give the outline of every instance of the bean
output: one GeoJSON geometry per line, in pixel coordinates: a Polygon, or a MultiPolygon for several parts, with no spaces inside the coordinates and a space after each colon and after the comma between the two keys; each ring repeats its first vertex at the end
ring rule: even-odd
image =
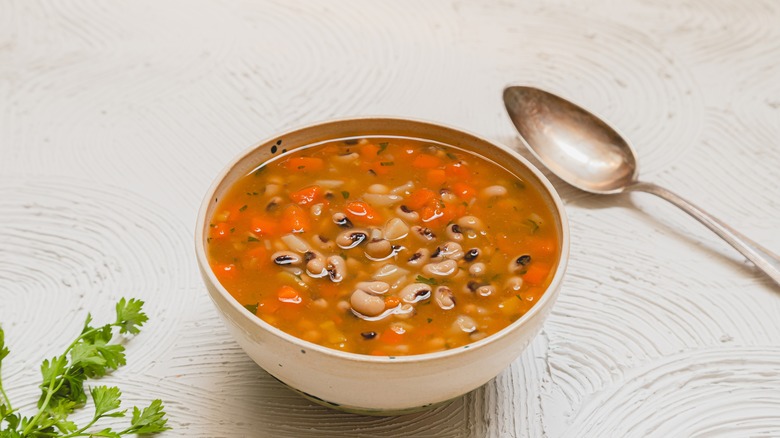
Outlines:
{"type": "Polygon", "coordinates": [[[266,184],[264,193],[265,195],[274,196],[278,194],[282,191],[282,185],[274,183],[268,183],[270,184],[266,184]]]}
{"type": "Polygon", "coordinates": [[[421,283],[413,283],[408,285],[402,289],[399,295],[402,300],[407,303],[414,303],[428,299],[431,295],[431,288],[429,285],[421,283]]]}
{"type": "Polygon", "coordinates": [[[425,275],[444,278],[453,275],[457,270],[457,263],[453,260],[445,260],[438,263],[430,263],[423,266],[422,271],[425,275]]]}
{"type": "Polygon", "coordinates": [[[326,262],[324,256],[317,252],[311,251],[304,254],[304,259],[307,260],[306,271],[309,276],[313,278],[320,278],[328,275],[326,268],[326,262]]]}
{"type": "Polygon", "coordinates": [[[532,259],[530,255],[524,254],[513,259],[509,264],[509,271],[515,273],[513,272],[518,272],[523,270],[527,265],[531,263],[532,259]]]}
{"type": "Polygon", "coordinates": [[[373,278],[374,280],[388,281],[392,282],[403,276],[409,272],[408,270],[400,268],[397,266],[392,264],[388,264],[383,266],[378,270],[374,273],[373,278]]]}
{"type": "Polygon", "coordinates": [[[398,218],[392,218],[385,226],[384,231],[384,235],[386,239],[391,240],[397,240],[403,238],[407,236],[409,231],[409,227],[407,225],[402,219],[398,218]]]}
{"type": "Polygon", "coordinates": [[[363,196],[363,199],[373,206],[383,207],[390,206],[399,202],[403,199],[400,195],[388,194],[384,194],[368,193],[363,196]]]}
{"type": "Polygon", "coordinates": [[[446,233],[449,239],[458,242],[462,241],[464,238],[461,228],[458,224],[450,224],[446,229],[446,233]]]}
{"type": "Polygon", "coordinates": [[[420,218],[418,213],[410,209],[406,205],[401,205],[395,210],[396,216],[404,219],[408,222],[417,222],[420,218]]]}
{"type": "Polygon", "coordinates": [[[341,163],[348,163],[353,161],[359,158],[359,154],[354,152],[342,155],[338,155],[332,158],[335,161],[341,163]]]}
{"type": "Polygon", "coordinates": [[[436,239],[436,236],[430,228],[418,226],[413,226],[411,229],[414,236],[418,238],[421,242],[430,242],[436,239]]]}
{"type": "Polygon", "coordinates": [[[497,197],[505,196],[508,192],[506,188],[500,185],[494,185],[485,188],[481,191],[481,195],[486,198],[497,197]]]}
{"type": "Polygon", "coordinates": [[[434,299],[441,309],[445,310],[449,310],[455,307],[455,298],[450,288],[443,286],[438,286],[434,293],[434,299]]]}
{"type": "Polygon", "coordinates": [[[469,334],[469,337],[471,341],[477,341],[483,339],[487,336],[487,334],[483,332],[474,330],[476,331],[469,334]]]}
{"type": "Polygon", "coordinates": [[[408,181],[408,182],[400,186],[393,188],[390,192],[390,193],[398,195],[399,194],[404,194],[408,195],[414,188],[414,184],[412,181],[408,181]]]}
{"type": "Polygon", "coordinates": [[[352,228],[353,224],[350,220],[345,214],[341,212],[333,213],[332,219],[334,223],[340,227],[345,228],[352,228]]]}
{"type": "Polygon", "coordinates": [[[369,229],[369,236],[372,241],[379,240],[383,238],[383,233],[381,229],[373,227],[369,229]]]}
{"type": "Polygon", "coordinates": [[[508,289],[517,292],[521,290],[523,284],[523,280],[522,278],[517,276],[515,276],[508,278],[504,285],[505,289],[508,289]]]}
{"type": "Polygon", "coordinates": [[[480,253],[479,249],[476,248],[472,248],[466,252],[464,256],[464,260],[468,262],[472,262],[474,260],[478,257],[480,253]]]}
{"type": "Polygon", "coordinates": [[[381,295],[385,294],[389,291],[390,287],[388,283],[381,281],[372,281],[368,282],[361,282],[357,283],[356,288],[367,292],[372,294],[381,295]]]}
{"type": "Polygon", "coordinates": [[[336,244],[343,249],[350,249],[355,247],[367,240],[368,236],[367,232],[363,230],[356,229],[352,230],[348,230],[341,233],[336,237],[336,244]]]}
{"type": "Polygon", "coordinates": [[[335,255],[331,255],[326,260],[326,269],[331,280],[332,281],[337,283],[342,281],[346,276],[346,266],[345,261],[342,257],[335,255]]]}
{"type": "Polygon", "coordinates": [[[400,319],[407,319],[412,317],[416,313],[413,304],[403,304],[397,308],[394,313],[395,316],[400,319]]]}
{"type": "Polygon", "coordinates": [[[458,219],[457,223],[460,227],[477,231],[484,231],[485,227],[483,222],[478,218],[474,216],[465,216],[458,219]]]}
{"type": "Polygon", "coordinates": [[[341,300],[336,304],[336,308],[342,312],[346,312],[350,310],[351,306],[347,301],[341,300]]]}
{"type": "Polygon", "coordinates": [[[370,294],[363,290],[357,289],[352,294],[350,298],[350,303],[353,310],[363,315],[371,317],[381,314],[385,308],[384,299],[375,295],[370,294]]]}
{"type": "Polygon", "coordinates": [[[322,214],[324,209],[324,205],[323,203],[313,204],[310,210],[312,216],[319,218],[322,214]]]}
{"type": "Polygon", "coordinates": [[[431,260],[442,260],[446,259],[455,260],[459,260],[464,257],[464,253],[462,249],[461,245],[455,242],[446,242],[445,244],[438,247],[431,256],[431,260]]]}
{"type": "Polygon", "coordinates": [[[428,263],[430,259],[430,251],[425,248],[420,248],[412,256],[411,255],[407,261],[408,264],[414,266],[420,266],[424,265],[428,263]]]}
{"type": "Polygon", "coordinates": [[[367,191],[370,193],[379,194],[385,194],[389,192],[389,188],[386,185],[382,184],[373,184],[368,187],[367,191]]]}
{"type": "Polygon", "coordinates": [[[271,212],[277,210],[282,203],[283,203],[283,199],[282,198],[278,196],[273,196],[269,201],[265,208],[266,211],[271,212]]]}
{"type": "Polygon", "coordinates": [[[380,240],[375,240],[370,242],[366,245],[365,252],[366,257],[372,260],[377,261],[386,259],[393,254],[393,248],[391,243],[388,240],[382,239],[380,240]]]}
{"type": "Polygon", "coordinates": [[[285,265],[300,265],[302,261],[301,256],[297,254],[290,251],[280,251],[272,254],[272,259],[275,264],[284,266],[285,265]]]}
{"type": "Polygon", "coordinates": [[[486,266],[484,263],[478,262],[477,263],[473,263],[469,268],[469,274],[475,277],[478,277],[484,275],[486,271],[486,266]]]}
{"type": "Polygon", "coordinates": [[[290,250],[295,251],[300,253],[304,253],[310,249],[310,247],[308,243],[299,237],[293,234],[288,234],[281,237],[281,239],[290,250]]]}
{"type": "Polygon", "coordinates": [[[313,301],[312,302],[312,306],[321,310],[325,310],[328,306],[328,302],[324,298],[320,298],[313,301]]]}
{"type": "Polygon", "coordinates": [[[459,315],[453,323],[452,327],[455,332],[459,331],[469,333],[473,333],[476,329],[476,322],[471,317],[464,315],[459,315]]]}
{"type": "Polygon", "coordinates": [[[325,250],[334,250],[336,246],[334,242],[323,235],[319,234],[315,234],[311,240],[314,245],[319,248],[325,250]]]}
{"type": "Polygon", "coordinates": [[[361,335],[364,339],[369,340],[374,339],[377,335],[377,333],[373,331],[368,331],[366,332],[361,332],[361,335]]]}
{"type": "Polygon", "coordinates": [[[495,287],[492,285],[484,285],[479,287],[478,287],[476,291],[477,294],[483,297],[487,297],[495,293],[495,287]]]}

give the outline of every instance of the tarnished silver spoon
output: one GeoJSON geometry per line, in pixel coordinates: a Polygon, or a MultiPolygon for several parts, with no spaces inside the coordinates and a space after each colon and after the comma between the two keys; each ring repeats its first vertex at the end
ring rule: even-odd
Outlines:
{"type": "Polygon", "coordinates": [[[509,86],[504,91],[504,102],[511,119],[529,150],[552,172],[570,185],[587,192],[598,194],[613,194],[631,191],[640,191],[653,194],[673,203],[716,233],[780,285],[780,257],[751,240],[683,198],[657,185],[638,180],[638,168],[635,152],[626,140],[604,121],[582,108],[556,95],[536,88],[523,86],[509,86]]]}

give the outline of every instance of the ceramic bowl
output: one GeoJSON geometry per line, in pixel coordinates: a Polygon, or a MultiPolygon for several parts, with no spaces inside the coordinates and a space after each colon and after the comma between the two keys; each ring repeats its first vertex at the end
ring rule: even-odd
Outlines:
{"type": "Polygon", "coordinates": [[[569,232],[563,205],[551,184],[532,164],[511,149],[462,131],[437,124],[406,119],[373,117],[336,120],[307,126],[287,132],[266,140],[241,153],[219,174],[206,194],[198,215],[195,240],[197,260],[207,289],[228,330],[249,356],[273,377],[312,400],[341,410],[363,414],[390,415],[409,413],[444,403],[476,389],[492,379],[518,357],[540,330],[558,295],[568,260],[569,232]],[[232,297],[216,278],[209,265],[205,246],[209,221],[218,200],[234,182],[262,163],[288,151],[326,140],[369,135],[402,136],[434,140],[474,152],[496,162],[535,185],[542,192],[554,214],[560,238],[560,260],[549,288],[531,310],[503,330],[474,343],[446,351],[411,356],[381,357],[342,352],[307,342],[275,328],[251,313],[232,297]]]}

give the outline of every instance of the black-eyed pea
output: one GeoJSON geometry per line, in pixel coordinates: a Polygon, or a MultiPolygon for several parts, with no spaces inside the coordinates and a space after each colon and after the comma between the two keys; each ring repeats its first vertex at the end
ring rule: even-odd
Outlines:
{"type": "Polygon", "coordinates": [[[455,332],[459,332],[472,333],[477,329],[477,325],[474,319],[466,315],[459,315],[455,320],[452,325],[452,330],[455,332]]]}
{"type": "Polygon", "coordinates": [[[385,194],[389,192],[390,190],[386,185],[382,184],[373,184],[368,187],[367,191],[370,193],[377,194],[385,194]]]}
{"type": "Polygon", "coordinates": [[[464,260],[467,262],[471,262],[475,260],[480,254],[480,252],[478,248],[472,248],[465,252],[464,256],[464,260]]]}
{"type": "Polygon", "coordinates": [[[436,263],[429,263],[423,266],[422,271],[426,276],[431,276],[440,278],[444,278],[449,277],[455,274],[458,269],[457,262],[453,260],[446,260],[436,263]]]}
{"type": "Polygon", "coordinates": [[[356,284],[356,288],[363,290],[372,294],[378,295],[382,295],[387,293],[390,289],[390,285],[388,283],[381,281],[367,281],[365,282],[360,282],[356,284]]]}
{"type": "Polygon", "coordinates": [[[279,251],[272,254],[271,258],[274,263],[281,266],[296,266],[302,264],[302,257],[298,254],[291,251],[279,251]]]}
{"type": "Polygon", "coordinates": [[[363,315],[371,317],[380,315],[385,309],[384,299],[378,296],[369,293],[361,289],[357,289],[352,294],[350,298],[350,303],[353,310],[363,315]]]}
{"type": "Polygon", "coordinates": [[[280,183],[268,183],[270,184],[266,184],[264,194],[270,196],[274,196],[278,194],[282,191],[283,187],[280,183]]]}
{"type": "Polygon", "coordinates": [[[436,248],[436,250],[431,255],[431,259],[435,261],[439,261],[447,259],[454,260],[459,260],[463,258],[465,254],[462,249],[461,245],[454,241],[450,241],[436,248]]]}
{"type": "Polygon", "coordinates": [[[487,297],[493,295],[495,292],[495,287],[492,285],[487,284],[489,285],[483,285],[477,288],[476,293],[478,295],[483,297],[487,297]]]}
{"type": "Polygon", "coordinates": [[[449,310],[455,307],[456,301],[454,295],[449,287],[443,286],[438,286],[434,292],[434,299],[438,306],[444,310],[449,310]]]}
{"type": "Polygon", "coordinates": [[[425,248],[421,248],[416,251],[408,258],[407,263],[412,266],[422,266],[426,264],[430,261],[430,251],[425,248]]]}
{"type": "Polygon", "coordinates": [[[322,234],[315,234],[311,240],[314,246],[320,249],[324,250],[328,250],[333,251],[336,247],[335,243],[322,234]]]}
{"type": "Polygon", "coordinates": [[[396,216],[397,216],[403,219],[407,222],[417,222],[420,218],[418,213],[412,210],[405,205],[401,205],[395,209],[396,216]]]}
{"type": "Polygon", "coordinates": [[[458,224],[453,223],[446,227],[446,233],[449,239],[456,242],[460,242],[464,240],[463,230],[461,228],[458,224]]]}
{"type": "Polygon", "coordinates": [[[507,279],[503,288],[516,292],[520,291],[523,285],[523,279],[518,276],[514,276],[507,279]]]}
{"type": "Polygon", "coordinates": [[[472,263],[469,267],[469,274],[474,277],[478,277],[484,275],[487,269],[485,264],[480,262],[472,263]]]}
{"type": "Polygon", "coordinates": [[[421,283],[413,283],[406,286],[401,290],[399,294],[399,298],[406,303],[414,303],[429,299],[431,295],[431,288],[429,285],[421,283]]]}
{"type": "Polygon", "coordinates": [[[331,255],[326,260],[326,268],[329,277],[331,281],[337,283],[342,281],[346,276],[347,271],[346,264],[345,260],[341,257],[337,255],[331,255]]]}
{"type": "Polygon", "coordinates": [[[487,335],[486,333],[476,330],[468,335],[471,341],[477,341],[485,338],[487,335]]]}
{"type": "Polygon", "coordinates": [[[352,229],[341,232],[335,239],[336,243],[340,248],[345,249],[350,249],[355,247],[366,241],[368,239],[368,235],[367,231],[360,229],[352,229]]]}
{"type": "Polygon", "coordinates": [[[328,275],[326,268],[326,261],[325,257],[321,254],[315,251],[307,251],[304,255],[304,260],[306,260],[306,272],[310,277],[315,278],[320,278],[328,275]]]}
{"type": "Polygon", "coordinates": [[[408,319],[415,315],[416,311],[413,305],[408,303],[404,303],[397,307],[393,313],[396,318],[404,320],[404,319],[408,319]]]}
{"type": "Polygon", "coordinates": [[[312,302],[312,307],[322,310],[326,309],[328,306],[328,301],[323,298],[319,298],[313,301],[312,302]]]}
{"type": "Polygon", "coordinates": [[[480,193],[483,198],[489,198],[505,196],[508,192],[504,186],[498,185],[495,185],[484,188],[480,193]]]}
{"type": "Polygon", "coordinates": [[[525,254],[514,258],[510,262],[508,268],[510,272],[514,273],[523,271],[531,262],[532,260],[530,255],[525,254]]]}
{"type": "Polygon", "coordinates": [[[351,310],[351,306],[350,303],[344,300],[340,300],[342,301],[337,302],[336,307],[338,310],[345,313],[351,310]]]}
{"type": "Polygon", "coordinates": [[[332,217],[333,222],[340,227],[349,229],[353,227],[353,224],[349,218],[342,212],[335,212],[332,217]]]}
{"type": "Polygon", "coordinates": [[[434,241],[436,237],[435,233],[429,228],[420,226],[411,226],[411,232],[418,240],[422,242],[427,243],[434,241]]]}
{"type": "Polygon", "coordinates": [[[354,152],[353,153],[349,153],[332,157],[332,160],[338,163],[344,164],[353,162],[354,161],[359,158],[359,154],[354,152]]]}
{"type": "Polygon", "coordinates": [[[387,240],[383,239],[373,240],[366,244],[365,249],[365,253],[366,257],[372,260],[376,261],[385,260],[393,254],[393,247],[391,243],[387,240]]]}
{"type": "Polygon", "coordinates": [[[481,219],[474,216],[465,216],[458,219],[456,223],[462,228],[469,230],[473,230],[479,232],[485,231],[485,226],[481,219]]]}
{"type": "Polygon", "coordinates": [[[282,198],[278,196],[273,196],[266,205],[265,210],[269,212],[272,212],[278,209],[283,202],[284,202],[282,198]]]}

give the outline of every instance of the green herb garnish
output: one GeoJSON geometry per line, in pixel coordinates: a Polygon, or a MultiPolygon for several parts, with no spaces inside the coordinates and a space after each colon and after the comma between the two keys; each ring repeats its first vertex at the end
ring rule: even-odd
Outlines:
{"type": "Polygon", "coordinates": [[[243,205],[243,206],[239,208],[240,213],[241,212],[245,211],[248,207],[248,205],[243,205]]]}
{"type": "Polygon", "coordinates": [[[245,308],[250,312],[253,314],[256,314],[258,309],[259,303],[254,303],[256,304],[245,304],[244,307],[245,308]]]}
{"type": "Polygon", "coordinates": [[[535,221],[531,219],[526,219],[526,221],[529,225],[531,229],[531,233],[535,233],[540,227],[540,225],[535,221]]]}
{"type": "Polygon", "coordinates": [[[433,286],[438,285],[438,283],[436,279],[431,278],[427,278],[420,275],[417,275],[416,280],[416,282],[421,283],[422,283],[433,286]]]}
{"type": "Polygon", "coordinates": [[[347,191],[341,191],[341,193],[344,199],[348,199],[350,195],[351,194],[347,191]]]}
{"type": "MultiPolygon", "coordinates": [[[[121,391],[117,387],[99,386],[88,388],[94,408],[92,419],[81,428],[67,418],[76,410],[85,406],[88,398],[84,385],[86,380],[104,376],[126,363],[125,348],[122,343],[111,343],[117,328],[119,334],[139,334],[141,326],[149,319],[142,311],[143,301],[123,298],[116,304],[116,321],[97,327],[91,327],[92,317],[88,314],[80,335],[66,348],[63,354],[43,361],[41,368],[42,380],[37,412],[32,417],[26,417],[13,408],[0,379],[0,436],[17,438],[36,437],[102,437],[119,438],[126,435],[158,433],[169,429],[161,400],[153,400],[148,407],[141,409],[134,407],[129,426],[121,431],[106,427],[96,431],[95,423],[104,418],[125,417],[127,410],[120,410],[121,391]]],[[[4,332],[0,328],[0,365],[9,352],[4,343],[4,332]]]]}
{"type": "Polygon", "coordinates": [[[389,144],[388,142],[380,142],[379,145],[379,150],[377,151],[377,155],[378,155],[385,151],[387,148],[389,144]]]}
{"type": "Polygon", "coordinates": [[[380,162],[380,166],[393,166],[394,164],[394,162],[390,161],[392,162],[380,162]]]}
{"type": "Polygon", "coordinates": [[[248,236],[247,241],[248,242],[259,242],[259,239],[256,238],[252,236],[248,236]]]}
{"type": "Polygon", "coordinates": [[[447,151],[446,156],[452,160],[457,160],[457,156],[454,154],[450,152],[448,152],[447,151]]]}

